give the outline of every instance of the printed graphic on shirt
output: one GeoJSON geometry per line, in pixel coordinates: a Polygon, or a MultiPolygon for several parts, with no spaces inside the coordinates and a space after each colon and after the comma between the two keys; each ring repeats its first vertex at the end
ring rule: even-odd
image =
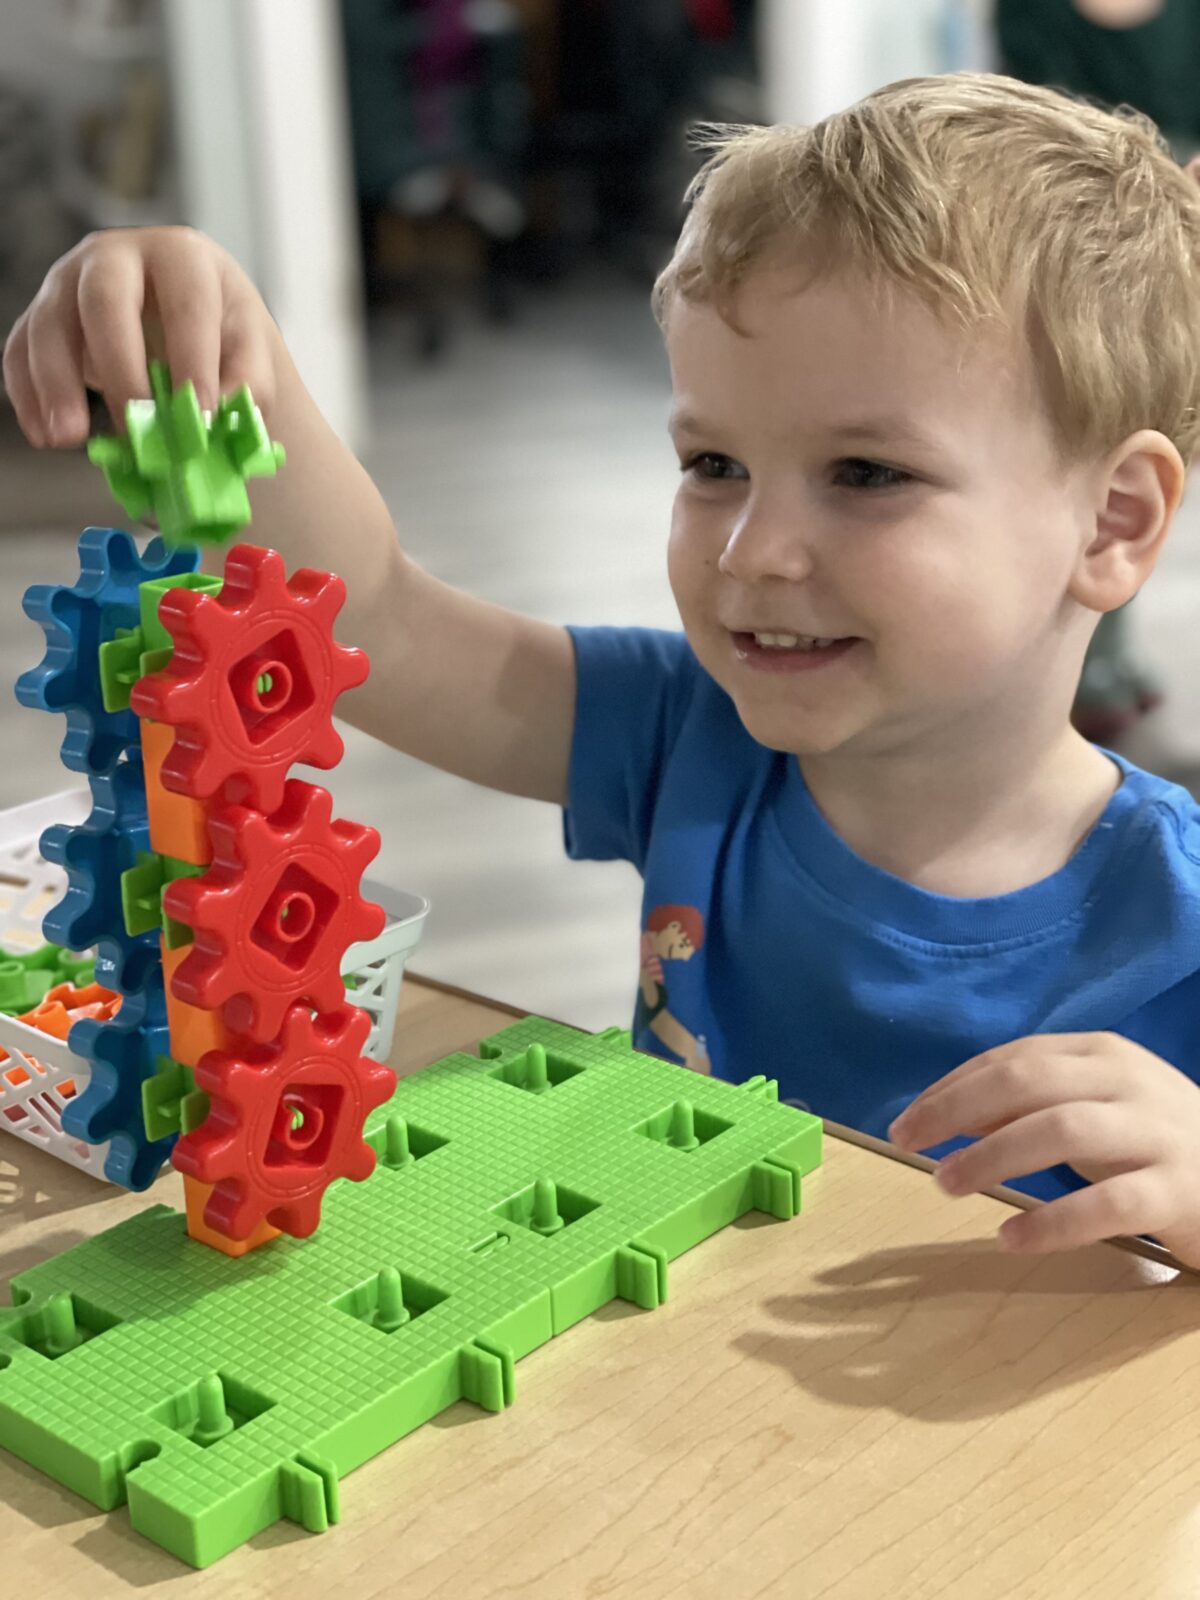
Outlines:
{"type": "Polygon", "coordinates": [[[676,961],[687,962],[703,946],[705,935],[704,918],[695,907],[676,904],[657,905],[650,914],[642,937],[638,1003],[634,1028],[635,1040],[647,1029],[689,1068],[707,1074],[712,1071],[703,1037],[692,1033],[669,1009],[664,963],[676,961]]]}

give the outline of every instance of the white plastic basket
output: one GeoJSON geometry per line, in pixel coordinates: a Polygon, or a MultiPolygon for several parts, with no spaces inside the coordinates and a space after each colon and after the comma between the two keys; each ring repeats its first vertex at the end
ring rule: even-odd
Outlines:
{"type": "MultiPolygon", "coordinates": [[[[89,1076],[89,1062],[71,1052],[67,1044],[0,1012],[0,1045],[9,1055],[0,1065],[0,1129],[50,1152],[66,1162],[103,1180],[108,1144],[92,1146],[71,1138],[62,1131],[61,1114],[67,1100],[84,1088],[89,1076]]],[[[0,813],[0,948],[17,952],[42,945],[41,920],[66,890],[66,874],[40,856],[37,843],[43,830],[54,823],[79,825],[91,811],[88,790],[72,790],[0,813]]],[[[363,896],[383,906],[388,920],[378,938],[351,946],[343,960],[343,975],[354,981],[347,998],[370,1015],[372,1022],[365,1053],[384,1062],[390,1053],[401,986],[407,960],[420,940],[429,905],[423,897],[364,880],[363,896]]]]}

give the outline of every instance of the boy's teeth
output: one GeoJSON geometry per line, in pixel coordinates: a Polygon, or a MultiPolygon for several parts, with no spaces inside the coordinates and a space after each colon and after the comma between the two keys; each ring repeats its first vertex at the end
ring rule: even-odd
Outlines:
{"type": "Polygon", "coordinates": [[[755,633],[754,638],[759,647],[768,649],[809,650],[825,648],[837,641],[831,639],[797,635],[790,633],[755,633]]]}

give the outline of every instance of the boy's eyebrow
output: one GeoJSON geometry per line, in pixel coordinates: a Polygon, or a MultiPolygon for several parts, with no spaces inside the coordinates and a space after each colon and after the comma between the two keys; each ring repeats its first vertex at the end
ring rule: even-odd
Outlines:
{"type": "MultiPolygon", "coordinates": [[[[936,437],[917,426],[909,418],[881,416],[855,419],[827,424],[823,430],[825,437],[875,445],[902,444],[934,449],[939,443],[936,437]]],[[[685,409],[671,410],[668,420],[668,429],[671,434],[701,434],[707,431],[704,422],[693,413],[685,409]]]]}
{"type": "Polygon", "coordinates": [[[667,421],[668,432],[674,435],[680,433],[697,433],[703,431],[703,426],[700,420],[693,414],[683,409],[672,408],[669,413],[667,421]]]}
{"type": "Polygon", "coordinates": [[[833,424],[829,428],[830,434],[836,437],[877,444],[902,443],[932,448],[938,442],[935,437],[917,426],[907,417],[867,417],[833,424]]]}

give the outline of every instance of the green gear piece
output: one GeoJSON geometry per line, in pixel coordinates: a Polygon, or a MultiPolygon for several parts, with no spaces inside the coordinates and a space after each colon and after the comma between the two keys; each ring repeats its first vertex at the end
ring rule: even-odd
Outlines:
{"type": "Polygon", "coordinates": [[[132,520],[154,515],[167,544],[223,544],[252,520],[245,479],[274,475],[286,459],[283,447],[271,440],[247,385],[220,400],[213,414],[202,411],[191,379],[173,390],[165,363],[150,363],[151,400],[131,400],[126,407],[127,439],[106,435],[88,443],[89,459],[103,470],[111,493],[132,520]]]}
{"type": "Polygon", "coordinates": [[[94,956],[77,955],[53,944],[46,943],[32,950],[16,951],[0,949],[0,961],[17,963],[28,972],[45,972],[50,974],[50,987],[68,981],[78,986],[84,986],[94,980],[94,956]]]}
{"type": "Polygon", "coordinates": [[[10,1015],[18,1016],[38,1005],[52,985],[51,975],[44,970],[28,969],[17,960],[11,958],[0,961],[0,1012],[10,1015]]]}
{"type": "Polygon", "coordinates": [[[0,949],[0,1012],[17,1016],[39,1004],[50,989],[66,982],[82,987],[94,981],[95,960],[93,956],[78,956],[47,943],[31,951],[9,952],[0,949]]]}

